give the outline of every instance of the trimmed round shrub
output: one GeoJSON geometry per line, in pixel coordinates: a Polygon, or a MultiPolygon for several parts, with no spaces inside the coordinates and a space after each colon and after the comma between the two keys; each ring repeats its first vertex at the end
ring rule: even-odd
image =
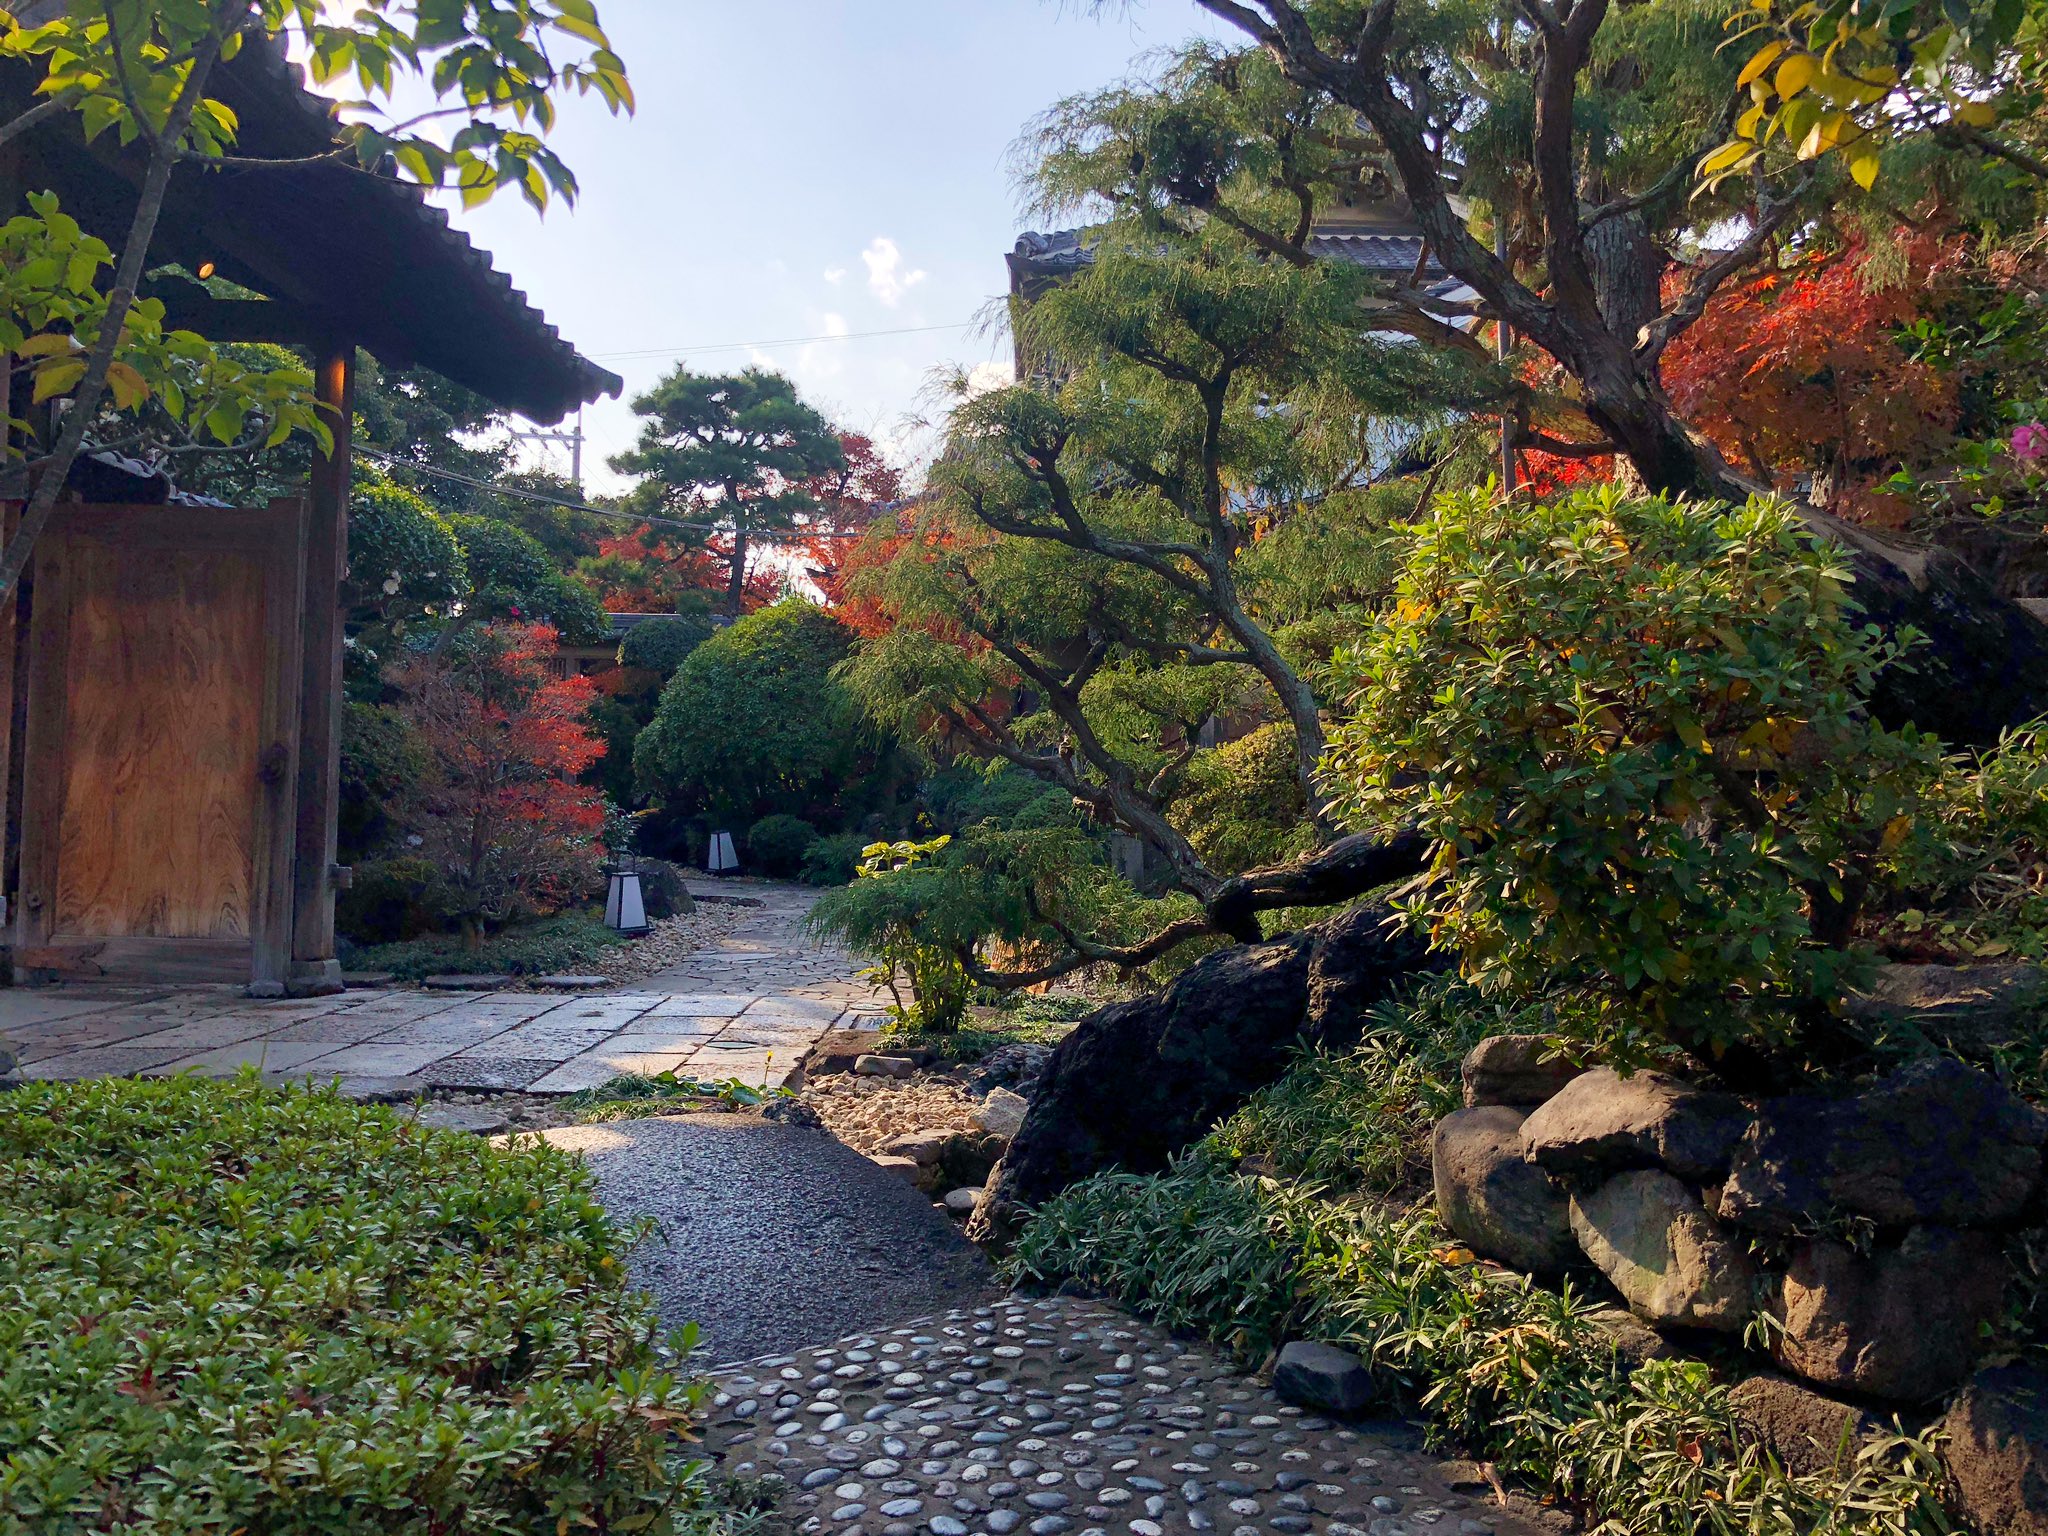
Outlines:
{"type": "Polygon", "coordinates": [[[801,878],[807,884],[823,887],[845,886],[854,879],[869,840],[857,833],[840,833],[818,838],[803,854],[801,878]]]}
{"type": "Polygon", "coordinates": [[[16,1530],[259,1531],[280,1536],[401,1531],[673,1530],[688,1505],[674,1435],[699,1395],[668,1372],[651,1303],[627,1287],[620,1240],[577,1159],[537,1144],[507,1150],[462,1133],[427,1130],[392,1108],[358,1105],[330,1091],[268,1089],[250,1075],[222,1084],[193,1078],[34,1085],[11,1092],[0,1126],[0,1359],[0,1523],[16,1530]]]}
{"type": "Polygon", "coordinates": [[[761,818],[747,833],[746,846],[755,873],[782,878],[793,878],[802,867],[806,853],[819,839],[819,833],[811,824],[794,815],[776,814],[761,818]]]}
{"type": "Polygon", "coordinates": [[[708,618],[698,616],[655,617],[639,623],[626,632],[620,648],[620,660],[623,665],[657,673],[664,679],[673,674],[696,648],[712,635],[714,627],[708,618]]]}

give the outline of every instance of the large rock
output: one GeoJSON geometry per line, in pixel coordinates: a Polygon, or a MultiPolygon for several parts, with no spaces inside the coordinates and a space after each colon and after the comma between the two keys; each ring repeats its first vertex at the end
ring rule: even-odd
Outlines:
{"type": "Polygon", "coordinates": [[[2030,963],[1963,965],[1887,965],[1879,967],[1868,988],[1847,998],[1848,1015],[1869,1028],[1895,1034],[1910,1030],[1936,1040],[1970,1059],[1985,1060],[2035,1033],[2048,992],[2048,973],[2030,963]]]}
{"type": "Polygon", "coordinates": [[[1885,1430],[1881,1422],[1867,1411],[1824,1395],[1804,1385],[1777,1376],[1759,1375],[1736,1384],[1729,1392],[1729,1404],[1742,1434],[1770,1452],[1786,1470],[1805,1477],[1852,1467],[1862,1441],[1885,1430]]]}
{"type": "Polygon", "coordinates": [[[1891,1227],[1925,1223],[1956,1226],[1998,1225],[2019,1216],[2039,1180],[2048,1116],[2026,1104],[1990,1075],[1947,1057],[1913,1064],[1867,1092],[1845,1099],[1793,1098],[1768,1102],[1736,1153],[1718,1205],[1723,1218],[1767,1233],[1806,1230],[1834,1215],[1859,1215],[1891,1227]]]}
{"type": "Polygon", "coordinates": [[[1739,1332],[1756,1310],[1757,1274],[1743,1246],[1717,1226],[1694,1190],[1660,1170],[1642,1169],[1618,1174],[1597,1189],[1572,1198],[1569,1214],[1571,1229],[1584,1253],[1611,1281],[1637,1315],[1656,1325],[1739,1332]]]}
{"type": "Polygon", "coordinates": [[[1438,1122],[1432,1138],[1432,1169],[1437,1210],[1445,1225],[1476,1252],[1517,1269],[1544,1276],[1560,1274],[1580,1258],[1569,1221],[1569,1199],[1543,1172],[1522,1157],[1521,1130],[1526,1113],[1510,1106],[1483,1106],[1456,1111],[1438,1122]]]}
{"type": "Polygon", "coordinates": [[[1277,1358],[1272,1379],[1274,1390],[1284,1401],[1305,1408],[1348,1416],[1358,1414],[1371,1404],[1376,1393],[1372,1376],[1361,1358],[1353,1352],[1319,1342],[1297,1341],[1284,1345],[1277,1358]]]}
{"type": "Polygon", "coordinates": [[[1967,1378],[1982,1352],[1984,1331],[2000,1311],[2006,1267],[1997,1243],[1983,1234],[1919,1226],[1900,1243],[1863,1257],[1841,1242],[1809,1240],[1794,1248],[1783,1282],[1770,1342],[1779,1365],[1820,1386],[1904,1402],[1918,1402],[1940,1397],[1967,1378]]]}
{"type": "Polygon", "coordinates": [[[1530,1035],[1501,1035],[1484,1040],[1467,1054],[1460,1069],[1466,1107],[1493,1105],[1533,1107],[1545,1103],[1571,1081],[1584,1074],[1586,1068],[1552,1053],[1545,1037],[1530,1035]]]}
{"type": "Polygon", "coordinates": [[[1308,970],[1304,1030],[1314,1043],[1337,1050],[1358,1042],[1370,1013],[1387,999],[1396,986],[1418,974],[1448,970],[1456,965],[1452,956],[1430,950],[1425,940],[1413,931],[1410,920],[1381,900],[1354,907],[1316,926],[1308,970]]]}
{"type": "Polygon", "coordinates": [[[1340,1043],[1361,1016],[1428,960],[1420,940],[1387,920],[1393,915],[1386,902],[1373,902],[1271,943],[1231,947],[1201,958],[1158,995],[1110,1005],[1091,1014],[1055,1048],[1031,1101],[1030,1112],[994,1174],[968,1233],[980,1241],[1000,1240],[1016,1219],[1018,1207],[1043,1201],[1078,1180],[1111,1168],[1152,1173],[1285,1070],[1302,1043],[1340,1043]],[[1316,975],[1316,1013],[1310,1018],[1311,971],[1316,975]]]}
{"type": "Polygon", "coordinates": [[[1602,1066],[1574,1078],[1530,1116],[1523,1127],[1525,1156],[1554,1174],[1575,1178],[1634,1168],[1660,1168],[1694,1183],[1720,1178],[1750,1121],[1746,1107],[1733,1096],[1702,1090],[1666,1074],[1644,1071],[1627,1077],[1602,1066]]]}
{"type": "Polygon", "coordinates": [[[1943,1426],[1949,1438],[1943,1454],[1963,1512],[1980,1536],[2048,1536],[2048,1376],[2027,1367],[2007,1366],[1980,1372],[1953,1404],[1943,1426]]]}

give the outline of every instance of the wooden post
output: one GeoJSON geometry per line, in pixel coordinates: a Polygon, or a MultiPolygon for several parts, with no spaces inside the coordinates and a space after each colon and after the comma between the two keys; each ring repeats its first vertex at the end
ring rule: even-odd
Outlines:
{"type": "Polygon", "coordinates": [[[347,516],[350,484],[355,345],[337,342],[322,350],[316,365],[318,397],[334,436],[333,454],[315,459],[312,474],[305,574],[305,613],[293,892],[292,962],[287,989],[295,996],[339,992],[343,987],[335,943],[335,904],[341,724],[343,696],[343,620],[340,589],[347,558],[347,516]]]}

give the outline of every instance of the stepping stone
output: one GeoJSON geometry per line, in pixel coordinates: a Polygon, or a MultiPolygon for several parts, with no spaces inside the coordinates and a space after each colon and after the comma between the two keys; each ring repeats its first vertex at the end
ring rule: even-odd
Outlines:
{"type": "Polygon", "coordinates": [[[346,971],[341,974],[344,987],[349,990],[361,990],[386,988],[391,986],[397,981],[393,973],[380,971],[346,971]]]}
{"type": "Polygon", "coordinates": [[[593,992],[605,990],[614,984],[609,977],[599,975],[557,974],[540,977],[533,984],[544,989],[575,992],[593,992]]]}
{"type": "Polygon", "coordinates": [[[421,1124],[432,1128],[467,1132],[479,1135],[492,1135],[506,1130],[510,1122],[502,1112],[481,1105],[429,1104],[419,1109],[414,1118],[421,1124]]]}
{"type": "Polygon", "coordinates": [[[508,974],[485,975],[445,974],[425,977],[420,985],[429,990],[467,992],[487,992],[501,990],[513,985],[514,977],[508,974]]]}

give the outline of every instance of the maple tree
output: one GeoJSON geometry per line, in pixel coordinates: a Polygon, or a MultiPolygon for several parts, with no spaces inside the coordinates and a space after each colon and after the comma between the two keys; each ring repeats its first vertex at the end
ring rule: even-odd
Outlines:
{"type": "Polygon", "coordinates": [[[605,807],[601,793],[576,781],[605,750],[584,721],[594,690],[588,678],[554,676],[550,665],[559,635],[545,625],[492,625],[473,632],[455,655],[419,655],[391,669],[387,679],[400,695],[396,708],[424,749],[425,768],[406,789],[398,809],[416,853],[433,867],[444,905],[459,919],[466,943],[479,944],[486,928],[551,910],[590,891],[599,879],[605,807]]]}
{"type": "Polygon", "coordinates": [[[1664,381],[1680,411],[1759,480],[1788,492],[1810,474],[1812,499],[1837,515],[1878,523],[1902,523],[1910,507],[1877,485],[1904,464],[1923,460],[1947,442],[1956,424],[1956,385],[1950,374],[1911,355],[1900,342],[1945,256],[1944,246],[1924,236],[1905,243],[1905,270],[1879,277],[1864,246],[1817,254],[1793,266],[1723,290],[1710,302],[1704,322],[1676,340],[1664,358],[1664,381]]]}
{"type": "Polygon", "coordinates": [[[880,513],[904,497],[902,473],[889,464],[873,441],[863,434],[844,432],[838,434],[843,463],[812,479],[803,487],[816,507],[799,521],[805,537],[792,549],[806,575],[819,587],[828,607],[839,608],[847,599],[847,573],[854,550],[880,513]]]}

